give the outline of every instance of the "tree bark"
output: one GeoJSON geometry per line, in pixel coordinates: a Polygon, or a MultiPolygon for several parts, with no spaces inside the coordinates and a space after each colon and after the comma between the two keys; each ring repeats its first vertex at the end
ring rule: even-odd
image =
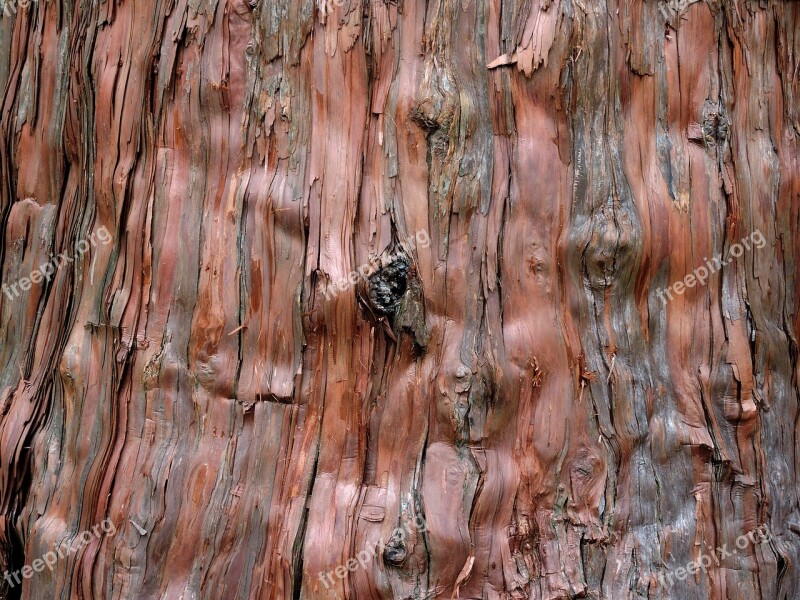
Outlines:
{"type": "Polygon", "coordinates": [[[798,230],[800,220],[800,2],[773,0],[649,1],[645,0],[195,0],[8,0],[0,22],[0,261],[0,571],[0,598],[295,599],[766,599],[800,599],[800,497],[798,479],[798,230]]]}

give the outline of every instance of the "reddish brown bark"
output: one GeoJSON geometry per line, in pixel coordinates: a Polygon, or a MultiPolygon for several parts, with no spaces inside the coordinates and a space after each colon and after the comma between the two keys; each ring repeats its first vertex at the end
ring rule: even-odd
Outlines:
{"type": "Polygon", "coordinates": [[[711,0],[682,4],[572,0],[344,0],[326,5],[309,0],[41,0],[0,19],[0,253],[4,292],[0,303],[0,571],[16,572],[107,520],[117,532],[100,534],[14,585],[0,579],[0,598],[532,598],[796,599],[800,597],[797,428],[798,245],[800,97],[800,2],[711,0]],[[710,564],[688,577],[678,569],[705,556],[710,564]],[[768,540],[737,540],[759,526],[769,528],[768,540]],[[684,279],[708,264],[704,283],[684,279]],[[380,256],[377,272],[356,271],[380,256]]]}

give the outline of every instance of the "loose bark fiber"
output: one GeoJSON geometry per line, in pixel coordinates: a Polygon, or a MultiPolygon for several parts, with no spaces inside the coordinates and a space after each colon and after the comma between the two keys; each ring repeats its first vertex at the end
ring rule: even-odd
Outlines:
{"type": "Polygon", "coordinates": [[[3,284],[13,284],[58,254],[73,259],[18,294],[0,294],[0,570],[16,571],[108,518],[117,527],[14,586],[0,581],[0,597],[32,599],[563,599],[800,599],[798,392],[800,167],[800,1],[708,0],[668,4],[644,0],[40,0],[0,17],[0,254],[3,284]],[[756,231],[766,240],[665,304],[658,294],[756,231]],[[713,552],[712,566],[681,579],[675,570],[713,552]],[[739,536],[768,525],[770,541],[735,547],[739,536]],[[367,277],[356,270],[390,254],[395,258],[367,277]],[[79,250],[105,227],[113,240],[79,250]],[[420,231],[431,243],[399,244],[420,231]]]}

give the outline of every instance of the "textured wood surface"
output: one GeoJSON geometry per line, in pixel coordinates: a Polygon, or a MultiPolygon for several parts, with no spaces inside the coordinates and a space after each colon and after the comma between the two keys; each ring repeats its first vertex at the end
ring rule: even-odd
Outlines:
{"type": "Polygon", "coordinates": [[[0,17],[0,246],[3,284],[20,286],[0,296],[0,570],[17,571],[108,518],[117,533],[97,536],[15,586],[0,579],[0,599],[450,599],[800,599],[800,514],[798,478],[798,277],[800,200],[800,1],[709,0],[669,3],[635,0],[39,0],[0,17]],[[764,239],[697,284],[663,302],[663,291],[757,231],[764,239]],[[719,557],[718,548],[766,525],[770,538],[719,557]],[[51,276],[22,285],[52,254],[65,256],[51,276]],[[713,554],[713,565],[681,579],[674,570],[713,554]]]}

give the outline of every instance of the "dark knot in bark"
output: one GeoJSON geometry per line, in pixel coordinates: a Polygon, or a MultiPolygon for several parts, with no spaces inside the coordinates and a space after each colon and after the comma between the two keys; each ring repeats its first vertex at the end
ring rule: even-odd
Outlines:
{"type": "Polygon", "coordinates": [[[408,257],[404,254],[396,254],[391,261],[369,277],[368,291],[370,302],[379,313],[392,316],[396,315],[400,302],[408,287],[408,276],[410,264],[408,257]]]}
{"type": "Polygon", "coordinates": [[[406,558],[408,554],[404,534],[400,531],[395,531],[395,532],[386,544],[383,553],[383,558],[385,563],[394,566],[400,566],[406,558]]]}

